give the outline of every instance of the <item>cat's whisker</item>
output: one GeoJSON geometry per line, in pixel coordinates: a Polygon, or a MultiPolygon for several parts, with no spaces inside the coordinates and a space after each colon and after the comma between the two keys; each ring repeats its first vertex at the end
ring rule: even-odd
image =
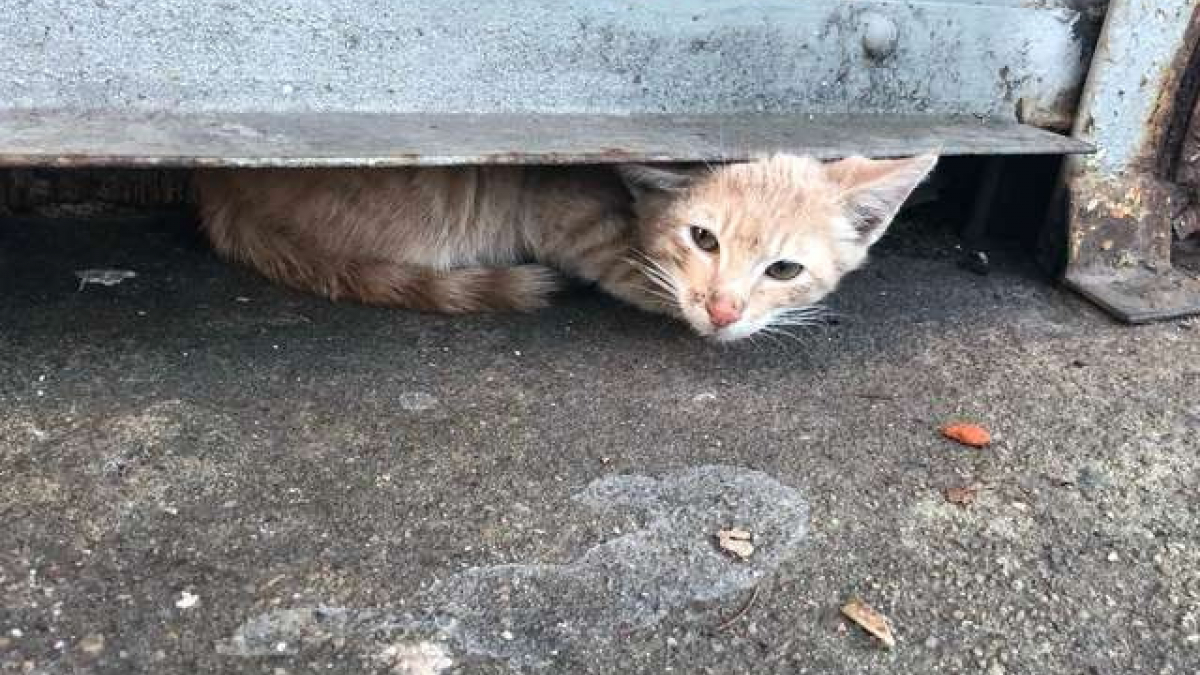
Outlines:
{"type": "Polygon", "coordinates": [[[674,297],[650,287],[645,287],[645,292],[668,306],[672,306],[676,304],[674,297]]]}
{"type": "Polygon", "coordinates": [[[678,306],[678,292],[675,282],[662,266],[640,250],[635,249],[631,251],[631,255],[624,258],[626,262],[640,271],[652,285],[645,289],[651,296],[663,302],[669,307],[678,306]]]}
{"type": "Polygon", "coordinates": [[[780,322],[772,323],[770,327],[782,330],[799,330],[807,334],[811,334],[815,331],[823,329],[828,325],[819,322],[805,321],[791,321],[789,322],[780,322]]]}
{"type": "Polygon", "coordinates": [[[676,290],[673,282],[669,278],[665,277],[660,273],[652,270],[646,270],[646,275],[661,288],[669,292],[673,292],[676,290]]]}
{"type": "Polygon", "coordinates": [[[811,305],[803,307],[787,309],[781,312],[770,321],[770,325],[775,326],[804,327],[812,327],[828,325],[834,313],[821,305],[811,305]]]}
{"type": "Polygon", "coordinates": [[[781,314],[802,313],[830,313],[834,312],[825,305],[817,304],[812,304],[799,307],[793,307],[782,310],[781,314]]]}
{"type": "Polygon", "coordinates": [[[785,337],[803,346],[807,346],[811,344],[800,336],[781,328],[771,326],[767,326],[760,330],[768,334],[785,337]]]}
{"type": "Polygon", "coordinates": [[[674,290],[675,284],[667,270],[659,263],[640,251],[634,251],[641,257],[642,263],[642,268],[648,271],[652,271],[655,275],[674,290]]]}
{"type": "Polygon", "coordinates": [[[641,287],[642,292],[661,303],[664,307],[678,307],[677,295],[667,292],[652,285],[647,284],[641,287]]]}
{"type": "Polygon", "coordinates": [[[786,350],[788,346],[779,336],[784,334],[781,331],[767,327],[764,327],[756,333],[768,338],[778,347],[786,350]]]}
{"type": "Polygon", "coordinates": [[[751,335],[751,340],[761,337],[768,339],[776,346],[780,348],[786,348],[786,344],[775,335],[775,332],[768,327],[765,327],[751,335]]]}
{"type": "Polygon", "coordinates": [[[784,325],[792,323],[802,323],[812,325],[823,325],[827,324],[826,318],[820,315],[789,315],[787,316],[777,317],[768,323],[772,325],[784,325]]]}
{"type": "Polygon", "coordinates": [[[676,295],[676,290],[673,283],[669,279],[662,277],[659,273],[646,269],[641,270],[648,280],[654,284],[653,288],[660,290],[666,294],[675,297],[676,295]]]}

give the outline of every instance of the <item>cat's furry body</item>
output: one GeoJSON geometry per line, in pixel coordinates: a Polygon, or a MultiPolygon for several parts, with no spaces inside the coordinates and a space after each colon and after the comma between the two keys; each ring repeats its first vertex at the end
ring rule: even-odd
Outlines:
{"type": "Polygon", "coordinates": [[[331,298],[446,312],[536,308],[545,304],[559,272],[593,282],[611,294],[640,307],[681,317],[701,334],[734,340],[785,319],[791,310],[807,307],[831,291],[843,274],[857,267],[905,198],[935,163],[933,156],[884,162],[855,158],[827,165],[805,158],[778,156],[756,162],[685,172],[648,167],[481,167],[382,169],[201,171],[195,178],[203,225],[218,252],[252,266],[276,281],[331,298]],[[802,271],[788,280],[764,277],[781,269],[772,263],[794,261],[802,271]],[[701,251],[698,240],[715,248],[701,251]]]}

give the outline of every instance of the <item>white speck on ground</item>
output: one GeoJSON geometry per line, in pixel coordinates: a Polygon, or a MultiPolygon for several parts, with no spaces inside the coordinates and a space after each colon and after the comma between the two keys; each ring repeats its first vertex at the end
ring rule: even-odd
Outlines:
{"type": "Polygon", "coordinates": [[[84,269],[75,272],[76,277],[80,279],[79,290],[83,290],[86,285],[91,284],[96,284],[106,286],[114,286],[128,279],[134,278],[138,275],[134,271],[121,269],[84,269]]]}
{"type": "Polygon", "coordinates": [[[402,409],[409,412],[420,412],[432,409],[439,404],[439,400],[431,394],[424,392],[405,392],[399,395],[399,404],[402,409]]]}
{"type": "Polygon", "coordinates": [[[105,644],[105,639],[103,635],[97,634],[92,634],[82,639],[79,644],[79,649],[86,654],[94,656],[101,654],[104,650],[105,644]]]}
{"type": "Polygon", "coordinates": [[[400,675],[436,675],[451,667],[453,662],[442,644],[426,641],[415,643],[396,643],[387,648],[379,655],[379,659],[391,665],[392,671],[400,675]]]}
{"type": "Polygon", "coordinates": [[[196,606],[199,602],[199,596],[185,590],[181,592],[181,597],[175,603],[176,607],[180,609],[188,609],[196,606]]]}

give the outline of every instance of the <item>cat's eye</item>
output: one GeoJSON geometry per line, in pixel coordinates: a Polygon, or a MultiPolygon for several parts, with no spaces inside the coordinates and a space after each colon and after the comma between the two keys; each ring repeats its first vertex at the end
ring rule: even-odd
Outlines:
{"type": "Polygon", "coordinates": [[[781,260],[773,263],[765,271],[766,275],[774,279],[784,281],[794,279],[803,271],[804,267],[802,264],[791,261],[781,260]]]}
{"type": "Polygon", "coordinates": [[[697,226],[690,226],[690,232],[691,236],[697,247],[706,252],[714,252],[719,248],[719,244],[715,235],[708,230],[697,226]]]}

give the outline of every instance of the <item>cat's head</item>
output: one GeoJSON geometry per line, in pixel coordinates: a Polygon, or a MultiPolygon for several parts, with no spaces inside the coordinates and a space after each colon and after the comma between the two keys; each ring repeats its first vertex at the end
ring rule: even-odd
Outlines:
{"type": "Polygon", "coordinates": [[[640,258],[655,293],[700,334],[725,342],[748,337],[766,328],[800,324],[811,318],[812,307],[834,289],[842,277],[865,262],[868,248],[880,238],[909,194],[929,174],[938,157],[929,154],[907,159],[877,160],[855,157],[827,163],[804,157],[778,155],[757,161],[699,169],[682,170],[642,165],[622,165],[618,170],[634,197],[639,224],[640,258]]]}

